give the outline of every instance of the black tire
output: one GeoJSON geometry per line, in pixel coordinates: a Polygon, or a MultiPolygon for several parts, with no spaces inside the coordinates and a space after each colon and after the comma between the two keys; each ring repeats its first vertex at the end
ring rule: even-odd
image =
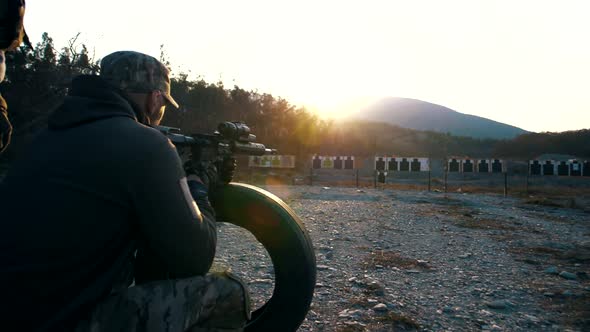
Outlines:
{"type": "Polygon", "coordinates": [[[282,331],[296,331],[305,318],[312,300],[316,279],[316,266],[315,255],[311,240],[301,221],[289,206],[276,196],[260,188],[245,184],[231,183],[214,194],[213,198],[218,221],[228,222],[249,230],[265,248],[270,256],[274,267],[275,279],[275,287],[272,295],[266,304],[254,311],[245,331],[251,332],[282,331]]]}

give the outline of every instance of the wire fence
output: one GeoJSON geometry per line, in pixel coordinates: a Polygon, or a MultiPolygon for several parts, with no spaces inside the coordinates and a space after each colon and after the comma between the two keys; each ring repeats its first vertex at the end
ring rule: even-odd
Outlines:
{"type": "Polygon", "coordinates": [[[276,184],[326,186],[337,186],[382,189],[396,189],[417,190],[439,192],[458,192],[473,193],[480,192],[500,194],[505,196],[512,195],[528,195],[542,193],[564,193],[586,195],[590,195],[590,177],[555,176],[532,175],[515,172],[485,173],[434,172],[430,171],[412,172],[380,172],[375,170],[359,169],[346,170],[320,169],[311,168],[301,171],[291,170],[255,169],[251,168],[238,173],[235,180],[255,184],[276,184]]]}

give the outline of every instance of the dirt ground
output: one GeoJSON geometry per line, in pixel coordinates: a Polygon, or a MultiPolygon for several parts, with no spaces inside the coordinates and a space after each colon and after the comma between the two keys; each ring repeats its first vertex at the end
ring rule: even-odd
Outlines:
{"type": "MultiPolygon", "coordinates": [[[[315,247],[318,269],[317,284],[311,308],[299,331],[465,331],[482,330],[505,331],[590,331],[590,217],[589,194],[585,192],[575,193],[573,197],[556,193],[549,195],[536,194],[516,197],[466,191],[447,193],[387,188],[379,189],[366,188],[275,185],[264,188],[285,200],[295,211],[308,229],[315,247]]],[[[273,285],[272,264],[265,251],[255,240],[244,235],[244,230],[228,224],[220,228],[218,261],[228,265],[249,283],[255,307],[262,304],[271,296],[273,285]]]]}

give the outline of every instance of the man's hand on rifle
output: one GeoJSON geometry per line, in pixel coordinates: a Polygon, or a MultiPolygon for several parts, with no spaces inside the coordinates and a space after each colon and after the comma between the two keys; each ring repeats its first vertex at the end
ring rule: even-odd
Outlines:
{"type": "Polygon", "coordinates": [[[214,163],[204,162],[200,163],[197,165],[195,165],[189,161],[184,166],[187,177],[189,181],[192,180],[202,183],[209,192],[217,186],[219,181],[219,177],[218,173],[217,168],[214,163]]]}
{"type": "Polygon", "coordinates": [[[235,158],[227,157],[222,160],[222,161],[217,163],[217,168],[219,171],[219,176],[220,184],[226,184],[232,181],[237,167],[237,163],[235,158]]]}
{"type": "Polygon", "coordinates": [[[218,186],[224,185],[232,181],[237,167],[237,163],[235,159],[230,157],[227,157],[220,161],[213,163],[205,162],[195,165],[189,161],[185,165],[185,171],[187,175],[196,175],[207,187],[209,191],[218,186]]]}
{"type": "Polygon", "coordinates": [[[196,165],[189,161],[184,166],[192,196],[197,201],[201,198],[212,197],[211,192],[220,186],[222,186],[232,181],[237,166],[236,159],[228,157],[222,161],[214,163],[208,162],[202,162],[196,165]]]}

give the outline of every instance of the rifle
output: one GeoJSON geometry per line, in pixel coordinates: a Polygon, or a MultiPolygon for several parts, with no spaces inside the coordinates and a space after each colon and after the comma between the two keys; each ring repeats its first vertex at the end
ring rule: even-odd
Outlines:
{"type": "Polygon", "coordinates": [[[236,155],[253,155],[257,156],[269,154],[276,154],[277,150],[266,148],[262,143],[256,143],[256,136],[252,134],[249,127],[244,122],[222,122],[218,126],[216,131],[212,134],[192,134],[188,136],[182,134],[180,129],[166,126],[155,126],[158,130],[167,136],[176,147],[183,164],[190,163],[189,166],[194,166],[211,163],[219,165],[228,158],[232,158],[236,155]]]}

